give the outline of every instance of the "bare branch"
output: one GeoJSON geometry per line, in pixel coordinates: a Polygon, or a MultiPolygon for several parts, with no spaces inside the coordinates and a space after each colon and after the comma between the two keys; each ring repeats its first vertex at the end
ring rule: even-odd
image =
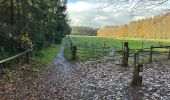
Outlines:
{"type": "Polygon", "coordinates": [[[163,12],[161,13],[168,12],[169,10],[161,8],[160,6],[161,6],[168,2],[170,0],[108,0],[107,3],[107,5],[102,8],[113,7],[114,10],[125,9],[130,9],[130,14],[133,18],[133,15],[139,15],[146,14],[150,12],[156,11],[157,8],[157,13],[163,12]],[[159,10],[161,11],[158,11],[159,10]]]}

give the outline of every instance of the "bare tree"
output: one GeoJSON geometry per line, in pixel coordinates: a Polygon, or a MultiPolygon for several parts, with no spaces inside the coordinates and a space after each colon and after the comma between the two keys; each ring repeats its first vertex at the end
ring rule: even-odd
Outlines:
{"type": "Polygon", "coordinates": [[[167,13],[167,14],[162,18],[166,17],[168,13],[166,12],[169,12],[170,10],[170,6],[169,8],[168,4],[170,0],[108,0],[106,4],[106,5],[103,6],[103,8],[112,7],[114,11],[115,10],[121,9],[125,10],[124,9],[131,11],[130,12],[131,17],[140,16],[144,15],[145,16],[152,14],[152,15],[155,14],[159,14],[166,13],[167,13]]]}

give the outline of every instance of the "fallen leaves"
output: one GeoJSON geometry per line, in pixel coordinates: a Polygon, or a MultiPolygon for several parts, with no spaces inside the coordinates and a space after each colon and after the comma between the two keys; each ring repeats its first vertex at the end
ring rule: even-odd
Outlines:
{"type": "Polygon", "coordinates": [[[158,63],[154,62],[153,64],[148,64],[144,65],[143,76],[143,85],[139,86],[131,86],[131,83],[133,71],[133,65],[129,65],[129,67],[122,67],[119,65],[121,62],[120,58],[113,59],[108,60],[106,59],[96,61],[78,62],[71,65],[67,64],[64,64],[64,62],[58,63],[54,63],[54,64],[45,75],[39,75],[40,71],[31,67],[22,67],[19,71],[10,73],[8,77],[4,77],[4,78],[0,80],[0,98],[2,99],[31,99],[29,98],[36,99],[61,99],[68,100],[72,99],[76,100],[80,99],[84,99],[104,100],[102,99],[111,100],[115,99],[120,100],[133,100],[131,99],[139,100],[143,99],[166,100],[170,99],[170,70],[169,65],[170,67],[170,62],[158,63]]]}

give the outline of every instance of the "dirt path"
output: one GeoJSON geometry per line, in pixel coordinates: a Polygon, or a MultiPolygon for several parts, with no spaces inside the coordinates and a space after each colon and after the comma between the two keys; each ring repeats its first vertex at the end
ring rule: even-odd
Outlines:
{"type": "Polygon", "coordinates": [[[114,60],[105,60],[107,59],[100,60],[96,62],[79,62],[75,63],[72,65],[67,62],[63,56],[64,49],[66,44],[65,43],[67,42],[63,42],[63,45],[62,45],[59,53],[56,58],[55,62],[47,77],[44,82],[45,82],[44,91],[41,95],[41,99],[72,100],[143,100],[147,99],[152,100],[161,100],[159,99],[167,100],[169,99],[170,91],[170,83],[169,79],[170,73],[169,74],[170,69],[168,68],[169,64],[170,63],[162,64],[158,64],[154,63],[151,65],[146,65],[144,68],[143,85],[138,87],[134,87],[130,85],[132,77],[133,70],[133,66],[130,65],[129,67],[125,68],[120,66],[119,63],[122,63],[121,62],[120,58],[116,58],[116,56],[114,60]],[[162,70],[166,71],[162,75],[162,70]]]}
{"type": "Polygon", "coordinates": [[[70,64],[64,57],[64,51],[66,44],[66,40],[64,40],[61,45],[60,50],[55,59],[54,63],[51,67],[47,75],[45,76],[40,84],[41,88],[40,86],[40,91],[41,91],[39,95],[40,97],[40,99],[62,99],[60,100],[65,99],[63,98],[65,97],[60,95],[65,93],[62,92],[67,89],[67,84],[69,84],[68,80],[72,79],[74,72],[73,67],[74,66],[70,64]]]}
{"type": "Polygon", "coordinates": [[[54,69],[58,69],[56,70],[66,74],[70,74],[72,67],[72,66],[64,57],[64,51],[66,44],[66,39],[65,39],[62,44],[60,49],[59,53],[58,53],[53,66],[56,68],[54,69]]]}
{"type": "Polygon", "coordinates": [[[64,55],[64,49],[66,45],[66,41],[64,41],[61,47],[60,51],[57,55],[53,65],[50,68],[47,74],[39,77],[35,76],[36,78],[28,76],[25,79],[17,78],[18,81],[10,80],[10,83],[6,83],[0,84],[0,99],[5,100],[45,100],[170,100],[170,80],[169,82],[170,75],[170,67],[169,69],[170,62],[158,63],[148,64],[144,66],[143,79],[143,85],[138,87],[134,87],[130,85],[132,77],[133,70],[133,66],[131,65],[128,67],[121,67],[120,65],[121,61],[119,57],[115,57],[114,59],[103,59],[96,61],[77,62],[73,64],[71,64],[65,60],[64,55]],[[22,82],[19,85],[18,82],[22,82]]]}

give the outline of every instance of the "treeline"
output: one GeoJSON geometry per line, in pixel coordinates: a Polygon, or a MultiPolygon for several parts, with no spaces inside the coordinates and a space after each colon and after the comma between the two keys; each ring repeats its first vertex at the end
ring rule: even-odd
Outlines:
{"type": "Polygon", "coordinates": [[[144,38],[161,39],[170,39],[170,27],[169,29],[170,23],[170,15],[164,14],[166,15],[155,16],[157,17],[152,18],[148,18],[136,21],[134,21],[129,24],[127,24],[119,26],[107,26],[103,28],[98,30],[97,32],[97,36],[108,37],[116,37],[114,38],[121,37],[125,37],[140,38],[144,38]]]}
{"type": "Polygon", "coordinates": [[[96,36],[97,34],[97,29],[91,27],[79,26],[72,26],[71,29],[72,29],[71,34],[74,35],[83,35],[92,36],[96,36]]]}
{"type": "Polygon", "coordinates": [[[67,34],[69,34],[70,30],[71,30],[68,24],[68,21],[66,11],[65,13],[66,9],[67,0],[0,0],[0,52],[1,54],[5,52],[11,53],[18,52],[21,50],[30,48],[34,48],[34,50],[40,50],[54,43],[60,43],[63,37],[67,34]]]}

